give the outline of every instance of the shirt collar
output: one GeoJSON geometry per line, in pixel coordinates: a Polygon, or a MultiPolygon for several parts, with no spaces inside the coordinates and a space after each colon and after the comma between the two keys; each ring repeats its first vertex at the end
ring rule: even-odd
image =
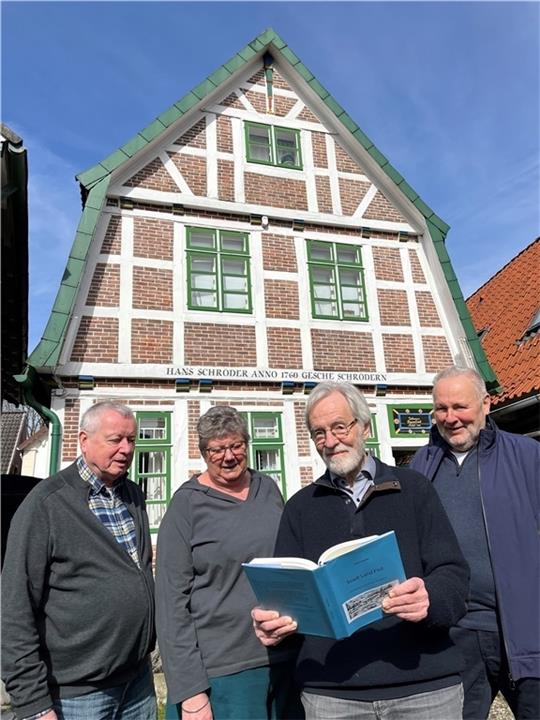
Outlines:
{"type": "MultiPolygon", "coordinates": [[[[369,454],[365,453],[364,460],[362,466],[355,479],[353,485],[361,481],[367,480],[373,482],[376,472],[376,466],[374,458],[369,454]]],[[[336,487],[340,487],[344,484],[340,481],[344,481],[346,486],[347,484],[342,476],[336,474],[331,471],[329,471],[331,481],[336,487]]]]}
{"type": "Polygon", "coordinates": [[[112,487],[107,486],[91,469],[86,462],[82,454],[77,460],[77,465],[79,474],[82,480],[88,483],[91,487],[90,494],[94,495],[101,494],[104,488],[111,494],[116,494],[121,495],[126,475],[121,476],[112,487]]]}

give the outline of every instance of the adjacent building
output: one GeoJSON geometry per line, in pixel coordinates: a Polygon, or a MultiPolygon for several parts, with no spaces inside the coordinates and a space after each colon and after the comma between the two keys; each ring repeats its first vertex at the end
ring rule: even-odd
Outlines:
{"type": "Polygon", "coordinates": [[[369,448],[387,462],[398,463],[425,440],[431,424],[431,380],[435,372],[455,361],[478,367],[491,388],[498,385],[472,324],[445,247],[448,227],[427,205],[274,31],[268,29],[105,160],[78,176],[83,198],[83,213],[49,322],[20,379],[29,394],[49,393],[54,437],[47,447],[52,466],[71,462],[77,455],[77,429],[81,413],[95,401],[112,397],[131,404],[138,418],[139,436],[132,474],[146,488],[152,527],[156,531],[174,489],[203,467],[194,431],[198,417],[215,403],[231,403],[245,413],[252,435],[251,465],[270,473],[288,497],[319,474],[321,465],[304,426],[305,398],[320,380],[352,381],[365,393],[372,410],[373,425],[369,448]]]}

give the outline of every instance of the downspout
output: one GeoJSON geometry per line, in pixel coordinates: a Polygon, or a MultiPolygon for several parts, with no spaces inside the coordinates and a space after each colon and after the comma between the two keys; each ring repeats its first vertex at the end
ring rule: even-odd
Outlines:
{"type": "Polygon", "coordinates": [[[51,442],[49,464],[49,476],[54,474],[58,471],[59,461],[60,443],[62,432],[61,423],[59,417],[51,410],[36,400],[33,393],[34,380],[29,375],[35,375],[35,371],[31,366],[27,366],[27,371],[23,374],[13,376],[16,381],[21,384],[25,403],[37,411],[40,416],[50,423],[50,436],[51,442]]]}

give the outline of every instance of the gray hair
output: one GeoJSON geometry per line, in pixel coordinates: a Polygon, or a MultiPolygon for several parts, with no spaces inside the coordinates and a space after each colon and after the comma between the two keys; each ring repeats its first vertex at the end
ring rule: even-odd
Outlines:
{"type": "Polygon", "coordinates": [[[114,401],[101,401],[93,405],[85,411],[81,418],[80,425],[80,430],[89,434],[96,431],[100,418],[105,412],[114,411],[123,417],[135,420],[135,416],[132,410],[127,406],[121,403],[114,401]]]}
{"type": "Polygon", "coordinates": [[[484,380],[481,376],[475,369],[462,367],[453,365],[446,368],[436,374],[433,380],[433,395],[435,392],[435,387],[439,381],[450,378],[465,377],[470,380],[477,394],[479,399],[483,399],[488,393],[484,380]]]}
{"type": "Polygon", "coordinates": [[[239,434],[246,444],[250,442],[250,437],[246,421],[244,418],[234,407],[225,405],[218,405],[209,409],[205,414],[201,416],[197,424],[197,429],[199,440],[199,450],[203,453],[212,439],[222,438],[234,434],[239,434]]]}
{"type": "Polygon", "coordinates": [[[360,423],[364,425],[371,422],[371,412],[363,394],[351,383],[340,383],[332,381],[325,381],[318,384],[311,392],[307,401],[305,411],[305,421],[308,428],[311,430],[309,416],[314,406],[320,401],[332,393],[337,392],[344,396],[350,407],[352,414],[360,423]]]}

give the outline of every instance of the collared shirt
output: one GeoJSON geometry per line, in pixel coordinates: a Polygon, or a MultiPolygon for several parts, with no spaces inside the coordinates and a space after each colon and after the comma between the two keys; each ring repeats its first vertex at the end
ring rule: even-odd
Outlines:
{"type": "Polygon", "coordinates": [[[140,568],[139,556],[137,546],[135,522],[122,498],[122,490],[124,483],[122,478],[112,487],[108,487],[92,472],[82,456],[77,459],[77,465],[80,477],[91,486],[88,501],[89,508],[93,513],[111,533],[116,540],[126,551],[136,565],[140,568]]]}
{"type": "Polygon", "coordinates": [[[371,455],[366,454],[362,468],[354,480],[352,487],[343,477],[330,472],[331,479],[335,487],[343,491],[351,497],[357,507],[358,507],[370,486],[374,485],[373,478],[375,477],[376,469],[375,461],[371,455]]]}

